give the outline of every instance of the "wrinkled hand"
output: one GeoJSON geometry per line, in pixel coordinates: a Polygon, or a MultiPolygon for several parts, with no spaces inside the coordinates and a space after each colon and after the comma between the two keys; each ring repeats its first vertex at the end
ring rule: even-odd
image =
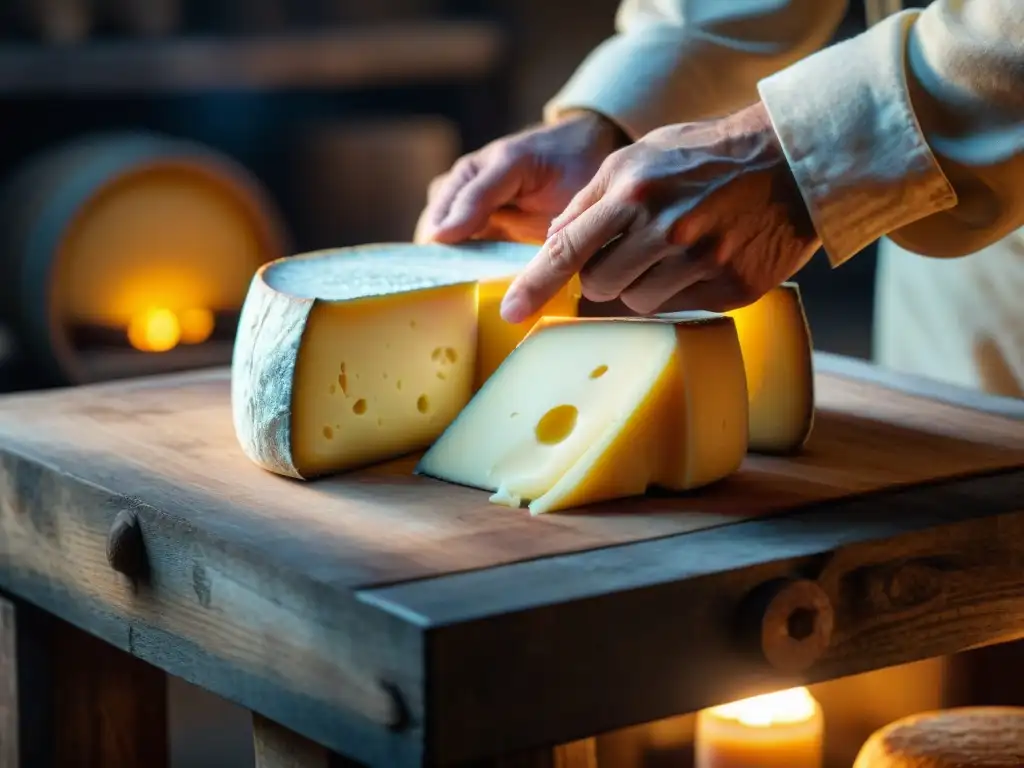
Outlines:
{"type": "Polygon", "coordinates": [[[507,321],[517,322],[541,308],[574,274],[579,273],[584,297],[600,303],[618,298],[637,314],[691,310],[725,311],[750,303],[797,272],[810,258],[820,243],[763,105],[757,104],[724,119],[663,127],[609,156],[593,179],[553,222],[544,246],[507,292],[501,312],[507,321]]]}
{"type": "Polygon", "coordinates": [[[457,161],[449,172],[435,179],[429,187],[427,204],[416,227],[415,241],[457,242],[477,238],[543,243],[552,219],[563,211],[573,196],[589,182],[607,156],[627,141],[614,124],[596,113],[581,111],[569,114],[557,123],[536,127],[497,140],[457,161]]]}

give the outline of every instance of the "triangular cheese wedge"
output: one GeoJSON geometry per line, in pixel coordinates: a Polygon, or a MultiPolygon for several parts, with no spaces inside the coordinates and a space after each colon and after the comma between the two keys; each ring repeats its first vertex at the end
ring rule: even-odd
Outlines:
{"type": "Polygon", "coordinates": [[[538,514],[641,493],[653,486],[674,490],[689,490],[720,480],[739,468],[747,448],[747,392],[741,354],[732,318],[717,317],[697,320],[632,319],[542,319],[422,458],[416,472],[447,481],[494,492],[493,502],[515,505],[528,500],[531,513],[538,514]]]}

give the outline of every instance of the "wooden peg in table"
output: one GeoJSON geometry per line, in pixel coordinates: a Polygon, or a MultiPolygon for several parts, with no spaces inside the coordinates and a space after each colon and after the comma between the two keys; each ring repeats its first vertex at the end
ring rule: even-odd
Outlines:
{"type": "Polygon", "coordinates": [[[828,595],[817,583],[803,579],[781,579],[766,583],[753,592],[741,608],[742,631],[746,642],[757,647],[767,662],[776,670],[784,674],[795,674],[807,670],[823,655],[831,640],[834,624],[834,611],[828,595]]]}
{"type": "Polygon", "coordinates": [[[116,517],[108,533],[106,554],[109,563],[114,570],[131,579],[136,580],[143,578],[146,574],[147,566],[145,547],[137,514],[131,510],[122,510],[116,517]]]}

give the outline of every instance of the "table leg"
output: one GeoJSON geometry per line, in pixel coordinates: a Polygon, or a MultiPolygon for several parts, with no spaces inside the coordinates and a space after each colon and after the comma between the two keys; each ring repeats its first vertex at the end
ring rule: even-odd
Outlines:
{"type": "Polygon", "coordinates": [[[168,764],[165,673],[76,628],[24,604],[0,597],[0,765],[27,768],[73,765],[82,768],[165,768],[168,764]]]}
{"type": "Polygon", "coordinates": [[[252,720],[256,768],[355,768],[359,764],[332,752],[272,721],[253,712],[252,720]]]}
{"type": "Polygon", "coordinates": [[[16,631],[14,606],[11,602],[0,597],[0,766],[17,766],[19,750],[19,730],[17,688],[18,684],[17,671],[15,631],[16,631]]]}
{"type": "MultiPolygon", "coordinates": [[[[256,768],[354,768],[359,765],[320,746],[280,725],[253,712],[253,725],[255,760],[256,768]]],[[[476,762],[465,768],[597,768],[596,739],[586,739],[555,747],[535,750],[505,757],[476,762]]]]}
{"type": "Polygon", "coordinates": [[[474,763],[472,768],[598,768],[596,741],[593,737],[552,747],[534,750],[474,763]]]}

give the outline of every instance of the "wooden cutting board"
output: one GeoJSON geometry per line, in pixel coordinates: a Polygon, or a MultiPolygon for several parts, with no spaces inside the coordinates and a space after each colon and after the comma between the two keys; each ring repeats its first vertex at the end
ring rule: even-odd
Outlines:
{"type": "MultiPolygon", "coordinates": [[[[231,426],[228,371],[215,370],[9,397],[0,400],[0,453],[12,452],[124,495],[185,523],[185,528],[267,554],[267,558],[336,585],[359,588],[687,532],[878,490],[896,484],[924,483],[940,478],[1024,466],[1024,422],[899,392],[883,385],[826,373],[817,374],[817,424],[804,454],[793,458],[749,456],[738,475],[690,495],[623,500],[566,513],[538,517],[488,503],[488,494],[411,475],[415,456],[343,476],[306,483],[283,478],[256,468],[241,454],[231,426]]],[[[0,472],[0,483],[18,483],[20,479],[0,472]]]]}

